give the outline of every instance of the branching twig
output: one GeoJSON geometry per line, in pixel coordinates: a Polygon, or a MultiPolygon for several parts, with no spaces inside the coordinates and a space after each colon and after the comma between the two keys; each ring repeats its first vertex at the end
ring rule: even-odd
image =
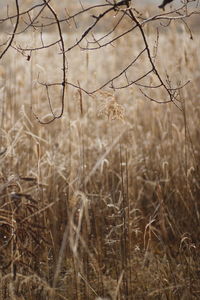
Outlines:
{"type": "MultiPolygon", "coordinates": [[[[52,117],[47,121],[43,121],[34,113],[37,120],[42,124],[48,124],[63,116],[65,105],[65,95],[66,87],[70,86],[92,97],[97,92],[108,87],[114,90],[118,90],[128,88],[133,85],[137,86],[144,97],[149,100],[158,103],[166,103],[173,102],[177,107],[177,97],[178,91],[186,85],[189,81],[184,84],[180,84],[176,87],[172,87],[171,80],[168,75],[162,76],[159,68],[156,63],[156,58],[159,45],[159,32],[157,29],[157,37],[154,48],[154,55],[151,51],[150,45],[145,31],[145,27],[150,25],[157,21],[161,22],[161,26],[168,27],[172,21],[182,21],[192,39],[193,37],[192,32],[187,22],[188,18],[200,13],[199,8],[199,1],[195,0],[191,1],[184,1],[179,7],[166,12],[160,12],[146,18],[140,13],[136,9],[130,0],[124,0],[120,1],[114,0],[102,4],[88,5],[85,7],[80,3],[79,8],[73,14],[67,13],[67,16],[61,18],[56,10],[52,6],[49,0],[42,0],[42,2],[34,5],[21,12],[20,11],[18,0],[15,0],[16,12],[9,16],[9,11],[5,18],[0,19],[0,25],[6,25],[8,21],[16,20],[12,34],[8,36],[7,40],[1,43],[0,48],[4,49],[0,55],[1,60],[10,48],[16,50],[18,54],[25,55],[29,61],[32,54],[30,53],[44,51],[56,45],[59,46],[62,68],[62,78],[60,82],[37,82],[45,88],[46,96],[50,112],[52,117]],[[109,78],[102,84],[91,90],[81,87],[84,85],[71,82],[67,79],[68,66],[66,56],[69,52],[78,51],[94,51],[111,46],[115,46],[116,42],[129,35],[138,35],[142,41],[142,45],[138,50],[138,54],[130,58],[126,66],[116,71],[116,75],[109,78]],[[18,38],[27,33],[27,29],[40,33],[40,44],[26,47],[20,45],[12,44],[17,34],[18,38]],[[134,68],[140,57],[145,57],[144,63],[151,66],[135,79],[130,78],[130,69],[134,68]],[[60,100],[60,109],[59,113],[55,113],[52,103],[50,88],[54,86],[60,87],[61,91],[60,100]],[[78,29],[79,33],[79,38],[69,46],[69,40],[64,38],[64,25],[70,26],[70,22],[74,26],[74,30],[78,29]],[[44,30],[51,28],[56,25],[59,37],[49,43],[44,43],[43,38],[44,30]],[[156,90],[154,89],[163,89],[168,98],[163,100],[157,100],[148,95],[146,91],[156,90]],[[108,30],[105,25],[114,12],[116,20],[108,30]],[[99,25],[103,28],[100,37],[97,37],[95,31],[99,25]],[[156,79],[157,83],[147,83],[152,74],[156,79]],[[197,6],[189,9],[188,2],[196,2],[197,6]],[[87,27],[82,26],[81,22],[87,15],[87,27]],[[125,84],[119,84],[119,79],[125,80],[125,84]],[[123,21],[129,25],[123,28],[123,21]],[[28,17],[26,21],[22,17],[28,17]],[[80,17],[80,25],[77,24],[80,17]],[[29,14],[32,13],[34,17],[29,14]],[[18,30],[20,23],[20,30],[18,30]],[[92,21],[92,24],[88,24],[92,21]]],[[[171,2],[170,0],[164,0],[160,7],[165,9],[165,5],[171,2]]]]}
{"type": "Polygon", "coordinates": [[[17,12],[16,17],[16,21],[15,25],[10,41],[9,41],[7,46],[4,50],[0,55],[0,61],[2,58],[11,46],[13,42],[15,36],[19,23],[19,7],[18,0],[15,0],[16,6],[16,10],[17,12]]]}

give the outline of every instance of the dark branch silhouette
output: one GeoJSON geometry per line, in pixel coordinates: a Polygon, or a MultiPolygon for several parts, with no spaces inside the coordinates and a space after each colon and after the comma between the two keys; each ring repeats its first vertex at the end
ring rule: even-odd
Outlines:
{"type": "Polygon", "coordinates": [[[166,5],[174,0],[164,0],[163,3],[158,7],[164,10],[166,5]]]}
{"type": "MultiPolygon", "coordinates": [[[[107,87],[113,90],[128,88],[134,85],[139,89],[144,97],[149,100],[160,103],[173,103],[177,105],[179,89],[187,83],[172,87],[171,81],[166,79],[161,73],[156,63],[156,55],[151,52],[145,28],[151,25],[156,21],[160,21],[161,26],[165,27],[170,26],[171,21],[182,21],[192,39],[192,33],[187,23],[187,19],[194,14],[200,14],[197,0],[186,1],[179,7],[167,13],[162,12],[146,18],[134,7],[134,3],[129,0],[115,1],[107,1],[103,4],[88,5],[86,8],[82,5],[76,11],[71,14],[66,9],[66,17],[60,17],[57,9],[51,6],[51,0],[45,0],[41,3],[35,4],[22,11],[19,6],[18,1],[15,1],[15,13],[9,14],[10,10],[7,8],[7,15],[0,20],[2,28],[9,23],[13,26],[15,24],[13,31],[9,34],[5,29],[4,36],[5,38],[0,46],[0,59],[1,61],[10,49],[16,50],[18,54],[25,56],[30,62],[32,53],[36,51],[38,56],[47,49],[54,49],[53,47],[57,46],[59,50],[58,57],[58,61],[61,65],[61,80],[54,82],[41,82],[38,74],[38,83],[43,87],[46,94],[46,99],[51,117],[48,121],[44,121],[35,113],[33,113],[37,119],[41,124],[48,124],[57,119],[61,118],[64,112],[66,99],[65,92],[68,86],[91,96],[107,87]],[[116,74],[95,88],[91,89],[83,88],[80,82],[70,82],[68,79],[70,71],[68,67],[67,57],[69,53],[74,53],[75,49],[82,51],[95,51],[101,48],[105,48],[113,45],[113,43],[130,34],[134,35],[138,35],[142,42],[139,51],[129,58],[127,65],[121,69],[116,70],[116,74]],[[23,35],[31,33],[30,31],[40,34],[40,42],[33,46],[22,46],[19,41],[17,45],[12,43],[16,36],[20,39],[23,35]],[[141,57],[148,61],[150,68],[132,79],[128,71],[136,65],[141,57]],[[49,88],[54,86],[60,88],[60,108],[59,112],[55,112],[52,105],[52,97],[49,88]],[[79,22],[78,38],[70,43],[64,36],[64,28],[70,31],[73,27],[75,32],[77,19],[79,22]],[[153,89],[161,89],[165,91],[166,99],[155,99],[147,93],[153,89]],[[52,32],[52,26],[58,34],[51,34],[52,40],[50,43],[45,43],[43,37],[45,30],[52,32]],[[108,21],[114,13],[117,17],[112,23],[109,29],[105,29],[108,21]],[[188,9],[188,2],[197,2],[197,7],[191,10],[188,9]],[[150,76],[154,75],[157,81],[157,84],[148,84],[150,76]],[[100,37],[96,37],[95,32],[99,27],[103,29],[100,37]],[[119,79],[125,80],[125,83],[119,84],[119,79]],[[124,21],[128,23],[128,27],[122,25],[124,21]],[[81,26],[84,18],[87,22],[81,26]]],[[[165,6],[174,0],[164,0],[159,7],[164,10],[165,6]]],[[[157,39],[156,49],[159,45],[157,39]]],[[[70,5],[66,1],[66,6],[70,5]]]]}

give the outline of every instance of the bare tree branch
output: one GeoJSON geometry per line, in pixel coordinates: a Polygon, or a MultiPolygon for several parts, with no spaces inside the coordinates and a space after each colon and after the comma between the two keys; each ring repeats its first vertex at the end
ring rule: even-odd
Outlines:
{"type": "Polygon", "coordinates": [[[7,46],[4,50],[0,55],[0,61],[2,58],[11,46],[13,42],[15,36],[19,23],[19,7],[18,0],[15,0],[16,6],[16,13],[17,11],[16,17],[16,21],[14,29],[12,35],[10,39],[10,41],[9,41],[7,46]]]}
{"type": "MultiPolygon", "coordinates": [[[[48,49],[52,49],[57,45],[59,49],[58,57],[61,64],[61,73],[62,79],[55,82],[37,82],[45,89],[47,101],[50,113],[52,117],[46,121],[35,113],[33,113],[37,119],[41,124],[48,124],[62,117],[65,107],[65,101],[66,87],[69,86],[92,97],[98,92],[106,88],[117,90],[128,88],[134,85],[138,87],[143,96],[150,101],[158,103],[172,103],[180,108],[178,104],[177,92],[189,83],[189,81],[172,87],[171,81],[168,75],[162,75],[157,64],[157,54],[159,47],[159,32],[157,28],[157,36],[152,52],[145,29],[148,26],[154,26],[154,22],[160,22],[160,27],[168,27],[173,22],[179,21],[183,23],[191,39],[193,38],[192,31],[186,21],[193,16],[200,14],[199,7],[199,2],[196,0],[184,0],[179,7],[170,10],[145,17],[135,8],[135,4],[129,0],[115,1],[107,1],[93,5],[85,5],[85,8],[80,1],[79,6],[73,13],[67,12],[65,17],[60,17],[60,13],[50,4],[51,0],[43,0],[42,3],[37,3],[20,12],[19,3],[15,0],[16,12],[6,16],[0,20],[0,24],[4,25],[16,19],[13,31],[11,35],[4,33],[7,38],[0,46],[3,50],[0,55],[1,60],[9,49],[14,49],[19,54],[23,55],[29,61],[33,52],[39,53],[48,49]],[[66,55],[75,51],[94,51],[115,45],[119,41],[128,36],[138,36],[142,42],[140,47],[127,64],[116,71],[116,74],[107,79],[95,88],[89,90],[83,87],[80,81],[73,82],[68,80],[67,76],[69,72],[66,55]],[[40,42],[33,46],[23,46],[18,42],[13,44],[14,39],[17,34],[19,40],[23,35],[28,34],[28,29],[40,34],[40,42]],[[59,95],[60,107],[59,113],[53,110],[50,88],[56,85],[61,91],[61,95],[59,95]],[[144,69],[142,74],[138,74],[137,78],[130,78],[131,71],[136,65],[141,58],[149,65],[147,70],[144,69]],[[167,99],[159,100],[153,98],[147,93],[157,89],[162,89],[167,97],[167,99]],[[56,27],[58,37],[52,36],[51,42],[46,42],[44,36],[45,29],[51,31],[53,27],[56,27]],[[67,29],[67,35],[69,29],[78,33],[78,39],[70,43],[64,37],[67,29]],[[153,76],[156,82],[148,84],[149,80],[153,76]],[[111,16],[115,15],[116,19],[110,25],[111,16]],[[103,29],[100,36],[95,33],[102,27],[103,29]],[[188,7],[191,2],[196,3],[196,6],[188,7]],[[127,26],[123,27],[124,22],[127,26]],[[77,19],[80,24],[78,26],[77,19]]],[[[166,5],[174,0],[165,0],[158,6],[164,10],[166,5]]],[[[71,5],[66,2],[66,6],[71,5]]]]}

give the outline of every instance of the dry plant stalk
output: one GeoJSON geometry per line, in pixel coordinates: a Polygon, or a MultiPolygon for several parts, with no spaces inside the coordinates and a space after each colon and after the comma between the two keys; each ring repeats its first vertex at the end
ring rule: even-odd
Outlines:
{"type": "MultiPolygon", "coordinates": [[[[131,0],[113,1],[105,1],[106,3],[91,5],[86,7],[80,2],[81,9],[77,9],[75,13],[70,14],[71,5],[66,12],[66,16],[61,18],[59,8],[52,4],[50,0],[43,0],[42,2],[26,8],[21,11],[19,5],[18,0],[15,0],[16,8],[13,14],[8,14],[0,20],[2,25],[7,26],[14,21],[14,28],[11,36],[5,34],[4,39],[1,45],[2,51],[0,55],[0,61],[4,58],[11,49],[15,49],[16,52],[26,57],[28,62],[32,59],[33,53],[38,53],[39,56],[42,51],[56,47],[59,55],[61,66],[59,79],[53,82],[41,81],[38,74],[38,83],[43,86],[50,113],[43,119],[39,118],[37,114],[33,112],[37,120],[42,124],[48,124],[57,119],[61,118],[64,111],[66,90],[70,86],[81,91],[87,95],[91,96],[100,91],[105,87],[109,87],[114,90],[127,88],[134,85],[138,86],[140,91],[148,100],[160,103],[173,103],[180,108],[179,103],[179,90],[186,85],[188,81],[174,85],[169,78],[163,78],[158,68],[152,53],[151,52],[145,27],[153,25],[156,21],[163,22],[167,21],[169,26],[172,21],[181,21],[189,29],[192,38],[192,34],[186,22],[188,18],[195,14],[199,14],[198,5],[198,1],[194,0],[190,1],[184,1],[181,6],[167,13],[162,12],[147,18],[137,11],[131,4],[131,0]],[[122,70],[118,70],[116,75],[108,79],[101,85],[94,89],[90,90],[83,88],[81,82],[77,84],[68,80],[70,71],[68,65],[67,56],[77,48],[87,51],[93,51],[108,47],[123,38],[131,34],[138,34],[142,41],[142,45],[134,59],[130,57],[129,62],[122,70]],[[94,11],[97,13],[90,15],[91,22],[79,35],[78,39],[69,46],[66,40],[63,25],[67,26],[68,31],[72,30],[76,31],[77,27],[76,20],[83,20],[89,16],[87,14],[94,11]],[[15,43],[16,36],[21,37],[30,31],[31,29],[40,36],[40,41],[37,46],[29,47],[23,47],[20,42],[15,43]],[[132,80],[129,72],[137,63],[143,55],[146,57],[149,67],[147,71],[132,80]],[[99,38],[94,36],[97,28],[114,13],[117,20],[113,26],[99,38]],[[53,97],[50,92],[52,87],[59,89],[60,110],[55,110],[52,105],[53,97]],[[165,91],[165,99],[156,99],[146,92],[156,88],[165,91]],[[45,35],[48,30],[52,30],[52,28],[57,32],[56,39],[49,43],[45,42],[45,35]],[[124,20],[130,24],[127,28],[119,27],[124,20]],[[152,74],[156,80],[156,84],[153,86],[149,80],[152,74]],[[192,2],[197,2],[197,7],[190,9],[188,4],[192,2]],[[118,84],[119,78],[123,84],[118,84]]],[[[159,6],[162,8],[171,1],[165,1],[159,6]]],[[[120,108],[116,106],[110,109],[120,111],[120,108]]],[[[121,112],[116,113],[121,115],[121,112]]]]}
{"type": "Polygon", "coordinates": [[[199,9],[197,1],[184,1],[178,8],[168,5],[165,12],[149,8],[144,11],[137,8],[134,1],[108,1],[86,4],[75,0],[68,2],[48,1],[13,1],[0,18],[2,33],[0,49],[0,158],[0,300],[21,299],[38,300],[90,300],[107,298],[112,300],[155,299],[199,299],[200,273],[199,266],[200,206],[199,201],[200,189],[199,100],[199,40],[194,33],[194,41],[188,39],[193,36],[187,24],[195,15],[199,16],[199,9]],[[184,86],[190,76],[192,84],[184,86]],[[157,105],[158,100],[166,105],[157,105]],[[30,42],[25,40],[31,35],[30,42]],[[51,122],[59,118],[59,122],[51,122]]]}

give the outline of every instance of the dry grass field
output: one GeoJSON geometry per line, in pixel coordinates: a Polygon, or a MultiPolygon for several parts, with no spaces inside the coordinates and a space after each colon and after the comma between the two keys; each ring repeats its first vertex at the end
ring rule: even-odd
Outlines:
{"type": "MultiPolygon", "coordinates": [[[[57,47],[33,53],[30,61],[13,49],[7,53],[0,65],[0,232],[0,300],[91,300],[110,299],[114,300],[145,299],[200,299],[200,293],[200,153],[200,43],[199,34],[195,34],[192,41],[186,29],[172,23],[160,36],[157,57],[157,65],[162,75],[171,80],[173,85],[190,81],[180,92],[178,107],[173,104],[157,104],[144,97],[136,86],[114,91],[107,87],[93,97],[69,86],[66,92],[66,103],[63,117],[48,125],[41,125],[33,114],[41,118],[50,115],[48,100],[38,80],[58,81],[61,66],[57,47]]],[[[141,41],[139,35],[129,34],[112,45],[94,52],[77,49],[68,54],[68,81],[80,84],[83,89],[93,90],[120,71],[140,49],[141,41]]],[[[147,64],[143,56],[129,72],[130,77],[145,71],[147,64]]],[[[59,92],[55,86],[50,89],[54,111],[60,111],[59,92]]],[[[152,52],[156,41],[155,28],[148,28],[147,35],[152,52]]],[[[20,43],[26,45],[37,43],[38,36],[33,31],[20,43]]],[[[165,100],[165,93],[160,89],[153,89],[150,94],[159,100],[165,100]]],[[[70,44],[76,37],[72,34],[65,34],[66,43],[70,44]]],[[[49,41],[53,37],[52,33],[45,36],[49,41]]]]}

